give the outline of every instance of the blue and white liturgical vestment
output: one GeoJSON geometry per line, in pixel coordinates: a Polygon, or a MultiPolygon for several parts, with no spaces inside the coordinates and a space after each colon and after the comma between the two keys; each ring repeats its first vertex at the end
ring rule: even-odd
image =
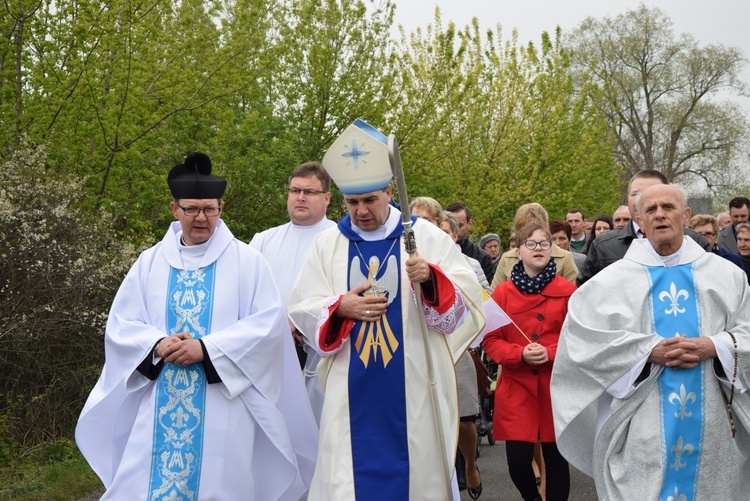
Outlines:
{"type": "Polygon", "coordinates": [[[330,305],[353,287],[369,282],[388,297],[388,312],[377,322],[354,322],[338,352],[324,354],[318,372],[325,394],[320,426],[320,452],[309,496],[309,500],[439,500],[447,497],[443,461],[453,463],[457,444],[458,410],[454,363],[484,326],[481,291],[473,273],[450,238],[437,227],[419,219],[413,225],[418,252],[430,263],[437,266],[460,292],[465,312],[445,321],[452,329],[445,334],[429,327],[427,348],[423,342],[415,299],[404,268],[408,256],[404,250],[400,212],[393,207],[381,238],[367,240],[353,230],[348,216],[339,222],[338,229],[324,232],[317,237],[290,297],[289,306],[291,319],[306,335],[316,332],[320,322],[325,322],[330,305]],[[435,369],[443,430],[436,430],[425,362],[425,347],[430,351],[435,369]],[[439,453],[437,432],[443,433],[448,449],[445,456],[439,453]]]}
{"type": "MultiPolygon", "coordinates": [[[[198,499],[202,457],[205,414],[205,401],[207,381],[203,363],[199,362],[184,367],[166,363],[157,379],[150,486],[148,499],[155,501],[171,497],[175,499],[184,496],[189,499],[198,499]]],[[[214,295],[215,262],[205,268],[197,270],[181,270],[171,267],[166,308],[167,328],[170,335],[189,332],[194,339],[199,339],[210,333],[211,318],[214,295]]]]}
{"type": "Polygon", "coordinates": [[[558,447],[571,464],[594,478],[599,499],[611,501],[628,500],[692,501],[748,499],[750,489],[750,401],[746,392],[750,378],[750,291],[744,274],[732,263],[701,248],[688,237],[674,266],[665,266],[645,240],[635,240],[623,259],[605,268],[573,294],[561,336],[551,382],[553,411],[558,447]],[[719,356],[700,363],[695,368],[676,370],[646,361],[653,348],[666,337],[710,337],[719,356]],[[728,395],[734,367],[735,346],[728,331],[736,337],[738,368],[733,407],[737,435],[733,438],[723,393],[728,395]]]}
{"type": "MultiPolygon", "coordinates": [[[[672,501],[680,499],[694,499],[699,457],[701,453],[703,418],[703,390],[702,386],[704,363],[693,368],[676,370],[666,366],[659,376],[664,434],[664,463],[666,467],[662,492],[659,499],[663,501],[672,501]]],[[[691,338],[700,337],[696,296],[691,263],[672,267],[656,266],[647,267],[652,283],[651,289],[655,332],[664,337],[679,336],[691,338]]]]}
{"type": "Polygon", "coordinates": [[[315,441],[294,436],[297,429],[315,429],[311,412],[307,426],[294,426],[301,417],[281,411],[294,405],[290,401],[306,398],[283,307],[265,261],[258,253],[236,239],[220,220],[202,255],[195,256],[180,244],[181,225],[174,223],[160,243],[141,254],[121,285],[110,311],[105,338],[106,365],[81,414],[75,434],[78,446],[107,489],[103,500],[165,499],[202,500],[298,500],[308,488],[317,451],[315,441]],[[186,332],[203,342],[207,355],[221,381],[208,384],[203,362],[183,367],[165,363],[154,382],[136,369],[152,360],[155,342],[171,334],[186,332]],[[287,367],[294,378],[284,379],[287,367]]]}

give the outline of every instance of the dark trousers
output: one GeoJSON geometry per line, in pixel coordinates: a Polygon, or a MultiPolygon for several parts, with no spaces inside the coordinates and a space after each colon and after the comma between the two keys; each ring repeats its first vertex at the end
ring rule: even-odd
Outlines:
{"type": "MultiPolygon", "coordinates": [[[[530,442],[512,441],[506,441],[506,454],[510,477],[525,501],[533,501],[540,498],[532,465],[535,444],[530,442]]],[[[570,488],[570,476],[568,463],[560,453],[555,443],[541,443],[545,465],[546,485],[546,501],[567,501],[570,488]]]]}

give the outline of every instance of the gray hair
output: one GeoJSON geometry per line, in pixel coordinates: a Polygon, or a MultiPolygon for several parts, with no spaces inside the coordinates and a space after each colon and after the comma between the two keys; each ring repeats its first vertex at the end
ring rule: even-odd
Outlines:
{"type": "MultiPolygon", "coordinates": [[[[678,192],[681,204],[682,204],[681,211],[684,211],[688,206],[688,198],[685,190],[678,186],[674,185],[665,185],[671,187],[678,192]]],[[[635,199],[636,207],[639,212],[641,211],[641,199],[642,195],[646,190],[636,193],[635,199]]]]}

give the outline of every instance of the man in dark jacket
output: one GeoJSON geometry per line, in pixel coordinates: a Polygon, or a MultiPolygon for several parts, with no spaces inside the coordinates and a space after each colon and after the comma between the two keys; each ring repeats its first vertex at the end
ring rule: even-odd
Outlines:
{"type": "Polygon", "coordinates": [[[722,229],[719,234],[718,242],[718,246],[732,253],[739,254],[737,243],[737,228],[748,221],[750,214],[750,199],[743,197],[735,197],[729,203],[729,214],[731,219],[731,223],[722,229]]]}
{"type": "Polygon", "coordinates": [[[457,243],[460,247],[463,254],[476,259],[480,264],[489,283],[492,283],[495,272],[495,264],[489,254],[481,249],[478,245],[472,242],[468,235],[468,231],[472,228],[473,224],[468,206],[461,202],[455,202],[450,204],[446,207],[446,211],[451,213],[457,221],[459,226],[457,237],[458,237],[457,243]]]}
{"type": "MultiPolygon", "coordinates": [[[[576,284],[580,286],[608,265],[623,258],[631,243],[636,238],[646,238],[635,220],[636,209],[635,202],[636,195],[650,186],[660,184],[669,184],[667,178],[661,173],[655,170],[643,170],[638,172],[631,178],[628,188],[628,206],[631,216],[631,221],[624,227],[601,234],[594,240],[588,250],[587,257],[576,284]]],[[[709,243],[703,236],[690,229],[685,229],[684,234],[692,238],[707,251],[711,250],[709,243]]]]}

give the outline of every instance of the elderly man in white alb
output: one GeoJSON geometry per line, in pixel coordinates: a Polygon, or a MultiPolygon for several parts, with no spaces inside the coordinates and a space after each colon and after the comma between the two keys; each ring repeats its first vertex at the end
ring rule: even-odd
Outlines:
{"type": "MultiPolygon", "coordinates": [[[[318,233],[337,225],[325,216],[330,200],[330,177],[320,162],[306,162],[296,167],[289,177],[287,205],[290,222],[255,234],[249,245],[264,255],[269,264],[283,301],[286,302],[302,265],[318,233]]],[[[321,358],[312,346],[305,345],[304,379],[312,409],[317,423],[319,423],[324,397],[317,376],[317,367],[321,358]]],[[[295,339],[301,343],[305,340],[297,330],[293,328],[295,339]]]]}
{"type": "Polygon", "coordinates": [[[170,206],[175,220],[160,243],[142,253],[125,278],[112,304],[105,334],[105,367],[83,410],[75,433],[79,448],[106,488],[103,500],[255,500],[300,499],[310,481],[299,474],[297,458],[316,454],[314,450],[296,450],[294,432],[315,426],[312,416],[281,413],[282,401],[305,398],[303,383],[293,352],[285,312],[266,262],[257,252],[235,238],[220,218],[226,181],[213,175],[209,157],[197,152],[169,172],[168,183],[174,199],[170,206]],[[285,351],[293,363],[284,365],[285,351]],[[296,374],[296,378],[284,376],[285,371],[296,374]]]}
{"type": "Polygon", "coordinates": [[[648,239],[634,239],[624,258],[608,266],[581,287],[570,299],[567,319],[563,327],[552,377],[552,403],[559,449],[571,464],[594,478],[600,500],[746,500],[750,491],[750,398],[746,391],[750,376],[750,289],[737,265],[704,250],[682,231],[688,213],[684,192],[676,186],[657,184],[642,191],[637,200],[637,221],[648,239]]]}
{"type": "Polygon", "coordinates": [[[449,237],[433,224],[412,216],[417,252],[412,258],[404,251],[402,213],[389,203],[392,193],[387,137],[359,119],[332,144],[322,162],[344,196],[348,214],[334,228],[321,233],[316,239],[291,294],[288,311],[293,322],[311,340],[323,357],[318,372],[325,394],[320,426],[320,452],[309,496],[309,500],[446,500],[456,450],[458,423],[458,407],[454,363],[484,326],[481,291],[474,275],[449,237]],[[427,333],[424,339],[413,283],[421,283],[427,333]],[[426,356],[433,361],[438,400],[432,402],[426,356]]]}

